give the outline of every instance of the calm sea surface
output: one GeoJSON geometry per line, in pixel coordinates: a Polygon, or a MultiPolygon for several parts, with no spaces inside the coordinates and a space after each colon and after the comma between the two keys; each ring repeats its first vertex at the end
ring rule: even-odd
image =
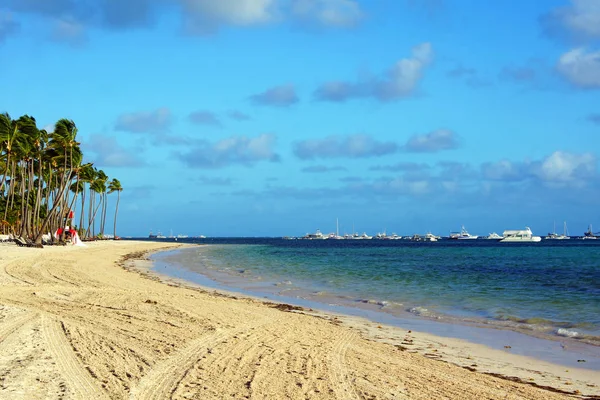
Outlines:
{"type": "Polygon", "coordinates": [[[403,240],[293,240],[257,239],[189,239],[180,241],[211,245],[157,255],[157,262],[166,262],[180,269],[192,271],[230,288],[320,302],[324,304],[368,308],[394,315],[408,315],[418,318],[490,325],[544,335],[554,335],[600,345],[600,241],[547,241],[531,244],[511,244],[486,241],[441,241],[434,243],[416,243],[403,240]]]}

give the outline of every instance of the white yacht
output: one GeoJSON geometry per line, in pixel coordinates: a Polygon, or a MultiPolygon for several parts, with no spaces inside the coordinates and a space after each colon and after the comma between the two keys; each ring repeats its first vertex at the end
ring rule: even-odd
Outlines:
{"type": "Polygon", "coordinates": [[[436,242],[439,238],[438,236],[431,234],[433,233],[428,232],[427,234],[423,235],[416,234],[411,237],[410,240],[414,241],[423,242],[436,242]]]}
{"type": "Polygon", "coordinates": [[[499,240],[503,238],[503,237],[499,235],[495,232],[492,232],[494,233],[490,233],[487,237],[486,235],[485,239],[492,240],[499,240]]]}
{"type": "Polygon", "coordinates": [[[541,236],[534,236],[530,228],[527,227],[523,230],[505,230],[503,233],[503,237],[499,242],[541,242],[541,236]]]}
{"type": "Polygon", "coordinates": [[[570,239],[570,238],[567,233],[567,231],[566,220],[564,223],[563,234],[558,234],[556,233],[555,224],[553,232],[548,234],[544,239],[549,240],[563,240],[570,239]]]}
{"type": "Polygon", "coordinates": [[[479,236],[469,234],[468,232],[463,225],[462,227],[461,225],[461,231],[460,233],[456,232],[450,233],[449,239],[457,239],[461,240],[468,239],[477,239],[478,237],[479,236]]]}

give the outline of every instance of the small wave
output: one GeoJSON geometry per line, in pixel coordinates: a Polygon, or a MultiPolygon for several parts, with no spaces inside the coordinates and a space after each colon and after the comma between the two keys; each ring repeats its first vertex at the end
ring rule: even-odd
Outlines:
{"type": "Polygon", "coordinates": [[[409,312],[419,316],[430,316],[431,314],[428,309],[427,309],[423,307],[413,307],[408,310],[409,312]]]}
{"type": "Polygon", "coordinates": [[[292,285],[292,282],[289,280],[285,280],[287,281],[283,281],[273,284],[276,286],[288,286],[292,285]]]}
{"type": "Polygon", "coordinates": [[[377,305],[383,307],[388,306],[390,302],[386,301],[380,301],[372,299],[359,299],[356,301],[362,303],[366,304],[377,305]]]}
{"type": "Polygon", "coordinates": [[[556,332],[557,335],[567,337],[573,338],[578,337],[581,335],[577,332],[572,330],[561,328],[559,328],[556,332]]]}

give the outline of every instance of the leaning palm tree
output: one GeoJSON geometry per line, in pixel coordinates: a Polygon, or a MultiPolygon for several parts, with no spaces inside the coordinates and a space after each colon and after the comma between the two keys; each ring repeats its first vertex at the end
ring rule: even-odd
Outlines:
{"type": "Polygon", "coordinates": [[[115,240],[117,237],[116,233],[117,219],[120,197],[120,192],[123,191],[120,181],[115,178],[114,177],[110,183],[109,182],[108,189],[109,189],[108,194],[110,194],[116,191],[117,193],[117,200],[115,212],[114,223],[114,231],[113,236],[115,240]]]}

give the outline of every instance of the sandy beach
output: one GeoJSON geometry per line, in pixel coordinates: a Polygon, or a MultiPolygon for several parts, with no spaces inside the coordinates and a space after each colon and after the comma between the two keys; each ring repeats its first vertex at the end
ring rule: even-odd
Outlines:
{"type": "Polygon", "coordinates": [[[86,247],[68,246],[50,246],[43,249],[20,248],[13,244],[0,244],[0,399],[219,399],[227,398],[302,399],[438,399],[551,399],[600,397],[600,372],[580,368],[566,368],[468,342],[375,324],[356,318],[329,314],[220,293],[191,286],[150,273],[144,254],[173,247],[172,243],[108,241],[88,243],[86,247]]]}

